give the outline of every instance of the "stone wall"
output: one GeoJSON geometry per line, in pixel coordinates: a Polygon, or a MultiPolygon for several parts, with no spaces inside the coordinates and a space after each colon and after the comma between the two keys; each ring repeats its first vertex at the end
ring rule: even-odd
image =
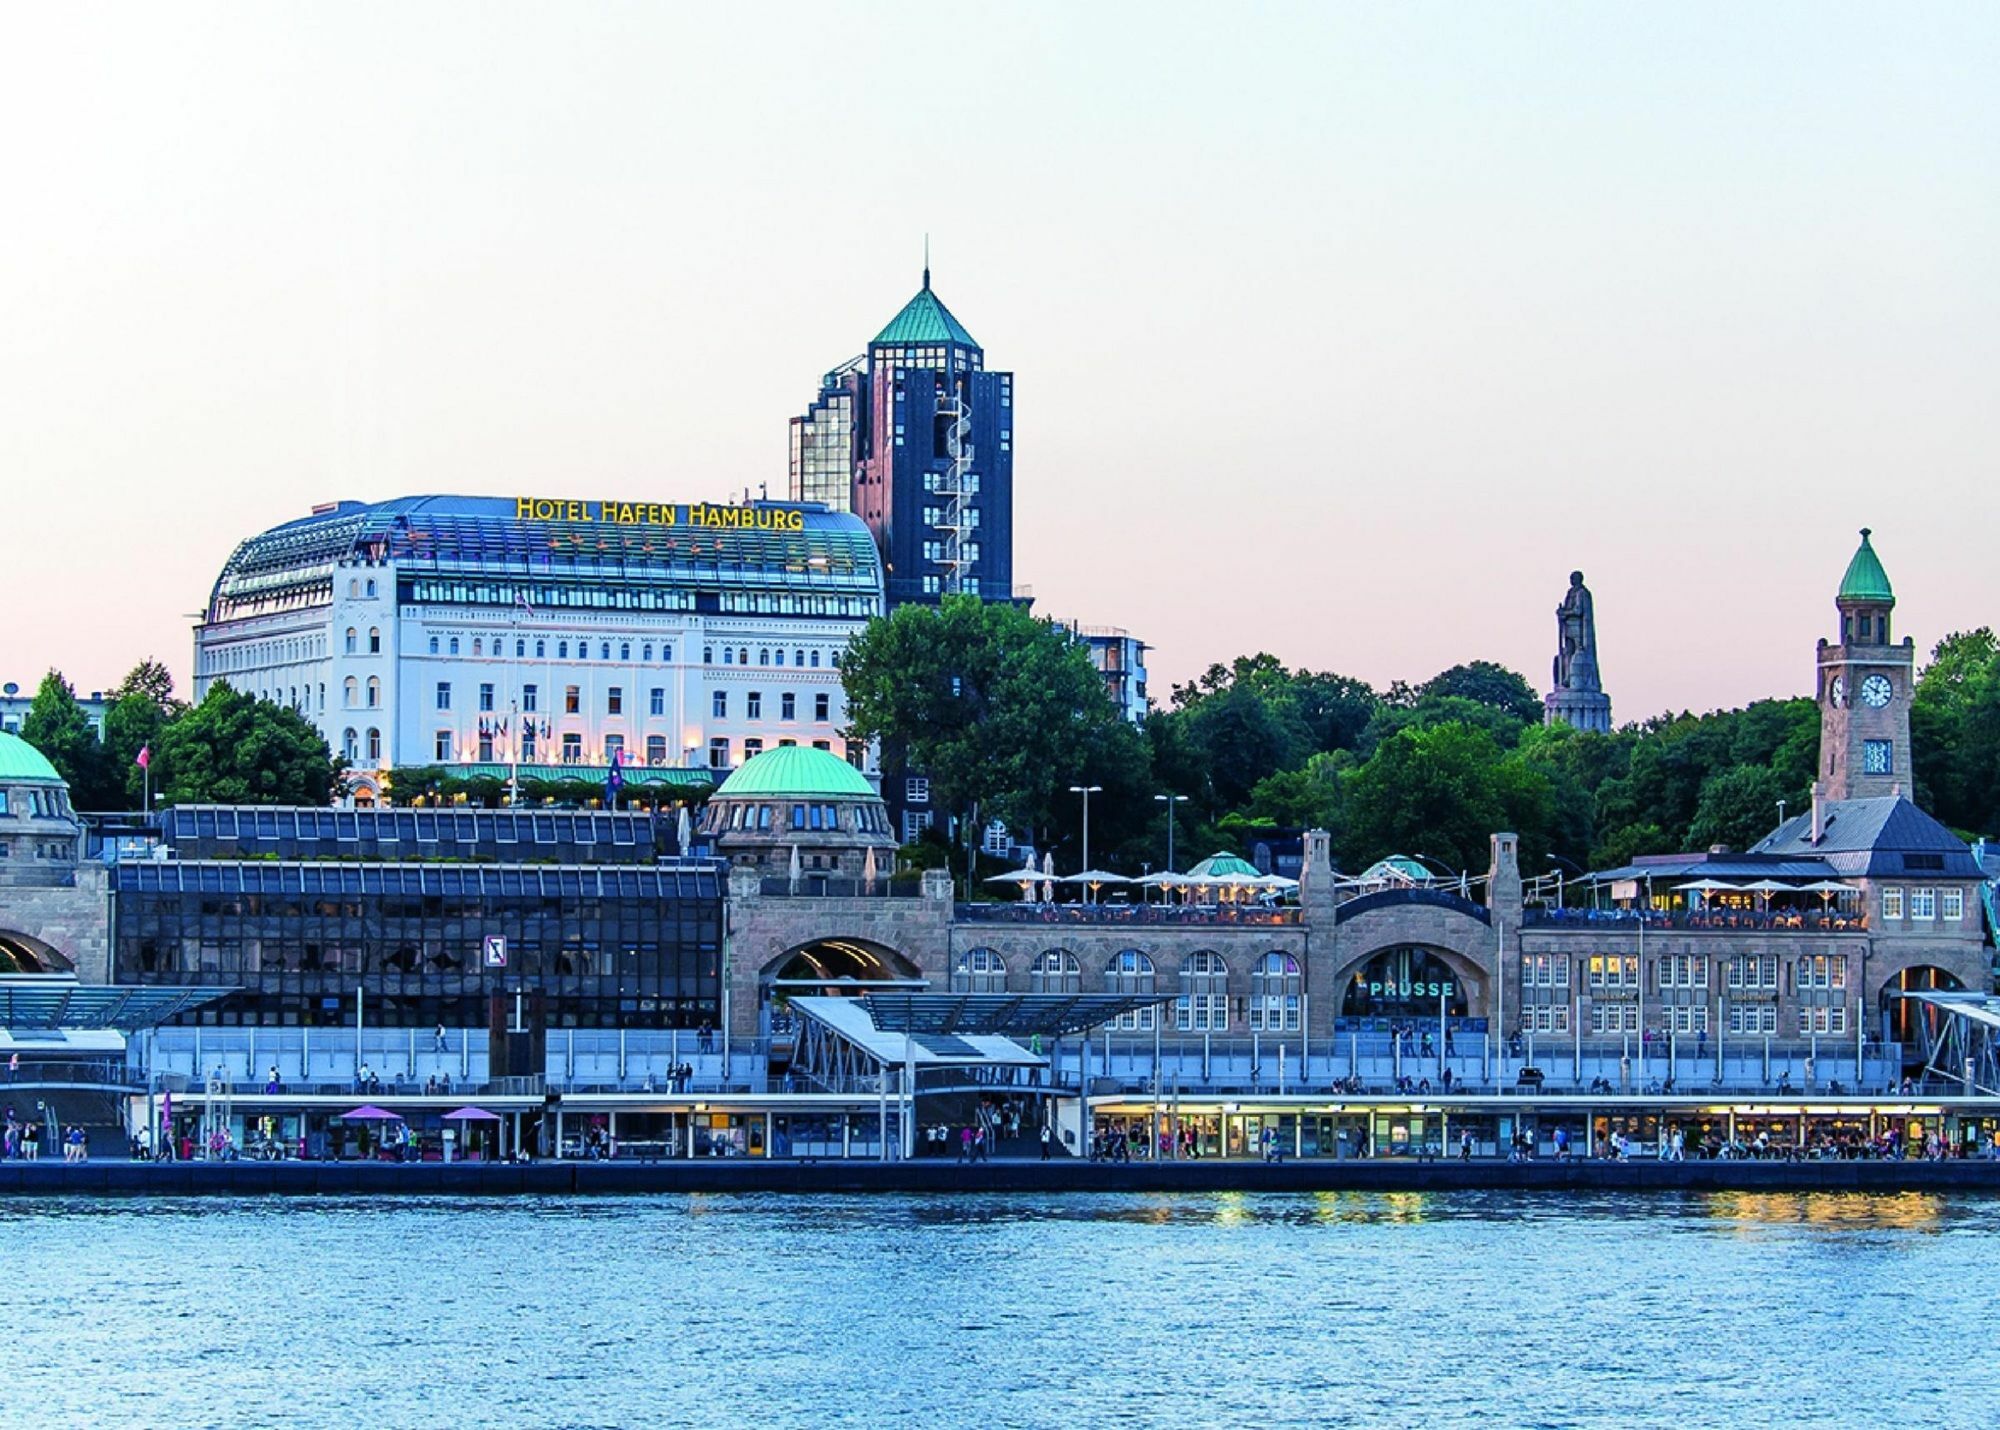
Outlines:
{"type": "Polygon", "coordinates": [[[85,864],[76,868],[73,885],[65,887],[0,887],[0,932],[15,933],[49,947],[72,965],[79,980],[88,983],[110,982],[110,912],[107,871],[99,865],[85,864]]]}

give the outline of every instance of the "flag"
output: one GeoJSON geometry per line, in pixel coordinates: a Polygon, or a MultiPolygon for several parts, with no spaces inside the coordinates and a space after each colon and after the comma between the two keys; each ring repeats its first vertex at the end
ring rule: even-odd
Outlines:
{"type": "Polygon", "coordinates": [[[142,746],[135,759],[135,765],[143,770],[150,767],[150,748],[149,743],[142,746]]]}
{"type": "Polygon", "coordinates": [[[534,609],[528,598],[524,592],[517,592],[515,604],[531,616],[534,614],[534,609]]]}

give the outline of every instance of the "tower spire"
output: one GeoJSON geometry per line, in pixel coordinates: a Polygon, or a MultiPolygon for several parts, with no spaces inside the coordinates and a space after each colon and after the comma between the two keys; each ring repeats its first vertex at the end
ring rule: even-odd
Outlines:
{"type": "Polygon", "coordinates": [[[924,236],[924,259],[922,281],[923,290],[928,291],[931,286],[931,278],[929,254],[929,236],[927,231],[924,236]]]}

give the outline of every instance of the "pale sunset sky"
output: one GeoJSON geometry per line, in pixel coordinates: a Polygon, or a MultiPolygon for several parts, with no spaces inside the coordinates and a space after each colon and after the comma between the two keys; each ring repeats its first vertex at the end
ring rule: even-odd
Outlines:
{"type": "Polygon", "coordinates": [[[1580,566],[1596,593],[1604,677],[1619,720],[1805,691],[1839,576],[1866,524],[1897,587],[1899,629],[1922,645],[2000,614],[2000,6],[1972,5],[830,5],[12,5],[0,26],[5,261],[0,261],[0,479],[6,491],[0,677],[29,687],[53,664],[87,692],[156,654],[188,684],[191,620],[235,542],[326,500],[431,492],[687,501],[786,485],[786,422],[915,290],[928,231],[938,293],[1017,382],[1016,574],[1045,613],[1128,627],[1151,643],[1155,697],[1215,661],[1257,650],[1384,684],[1482,656],[1546,683],[1566,573],[1580,566]]]}

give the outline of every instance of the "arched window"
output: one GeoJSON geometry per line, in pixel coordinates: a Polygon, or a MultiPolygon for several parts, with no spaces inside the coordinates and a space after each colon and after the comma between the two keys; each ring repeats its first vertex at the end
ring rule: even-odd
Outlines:
{"type": "Polygon", "coordinates": [[[473,656],[478,657],[483,655],[483,639],[479,638],[475,638],[472,649],[473,656]]]}
{"type": "Polygon", "coordinates": [[[459,638],[454,636],[449,639],[448,648],[448,653],[452,656],[457,656],[460,652],[460,642],[459,638]]]}
{"type": "Polygon", "coordinates": [[[546,641],[538,639],[535,644],[535,658],[539,660],[546,658],[546,641]]]}
{"type": "Polygon", "coordinates": [[[376,597],[377,593],[377,584],[375,580],[371,578],[365,582],[365,592],[367,597],[372,598],[376,597]]]}
{"type": "Polygon", "coordinates": [[[344,639],[344,653],[350,655],[357,653],[358,634],[356,628],[346,628],[344,639]]]}
{"type": "Polygon", "coordinates": [[[1051,949],[1038,954],[1030,968],[1029,989],[1030,993],[1073,994],[1081,992],[1081,971],[1079,962],[1073,953],[1062,949],[1051,949]]]}
{"type": "Polygon", "coordinates": [[[1221,956],[1213,951],[1201,950],[1188,955],[1181,970],[1181,993],[1176,1006],[1177,1027],[1183,1031],[1218,1032],[1227,1030],[1227,967],[1221,956]]]}
{"type": "Polygon", "coordinates": [[[793,662],[795,666],[804,666],[806,662],[805,652],[802,650],[795,650],[793,662]]]}
{"type": "Polygon", "coordinates": [[[367,697],[366,702],[368,709],[380,708],[380,681],[378,677],[370,676],[367,682],[367,697]]]}
{"type": "Polygon", "coordinates": [[[344,708],[352,708],[356,705],[359,686],[357,678],[350,676],[343,681],[344,708]]]}
{"type": "Polygon", "coordinates": [[[749,653],[748,648],[738,648],[737,664],[747,666],[749,663],[749,653]]]}
{"type": "Polygon", "coordinates": [[[558,641],[558,659],[567,660],[569,652],[568,641],[558,641]]]}
{"type": "Polygon", "coordinates": [[[517,659],[525,658],[526,654],[526,641],[518,638],[515,643],[515,649],[514,654],[517,659]]]}
{"type": "Polygon", "coordinates": [[[600,659],[606,661],[610,661],[610,647],[608,642],[600,642],[600,659]]]}
{"type": "Polygon", "coordinates": [[[372,762],[379,762],[382,754],[381,734],[379,728],[371,727],[367,732],[367,758],[372,762]]]}
{"type": "Polygon", "coordinates": [[[1263,956],[1254,967],[1252,975],[1252,995],[1249,1012],[1251,1030],[1267,1032],[1297,1032],[1300,1028],[1302,981],[1299,963],[1295,955],[1274,951],[1263,956]]]}
{"type": "Polygon", "coordinates": [[[733,657],[734,653],[732,648],[724,647],[723,664],[729,665],[734,663],[733,657]]]}
{"type": "Polygon", "coordinates": [[[434,656],[439,654],[440,648],[439,638],[433,635],[429,638],[428,645],[428,653],[434,656]]]}
{"type": "Polygon", "coordinates": [[[631,659],[631,647],[629,642],[621,642],[620,647],[620,657],[621,662],[629,662],[631,659]]]}
{"type": "Polygon", "coordinates": [[[810,652],[810,664],[812,668],[818,668],[820,665],[820,651],[816,648],[810,652]]]}
{"type": "Polygon", "coordinates": [[[759,655],[759,662],[760,666],[769,666],[771,663],[771,654],[769,648],[760,648],[759,655]]]}
{"type": "Polygon", "coordinates": [[[343,758],[351,765],[358,755],[358,744],[356,730],[350,727],[344,730],[342,738],[341,751],[343,758]]]}
{"type": "Polygon", "coordinates": [[[642,661],[649,664],[653,658],[653,648],[651,643],[647,642],[642,647],[642,661]]]}
{"type": "MultiPolygon", "coordinates": [[[[1155,968],[1152,960],[1145,952],[1127,948],[1114,955],[1106,966],[1105,989],[1108,994],[1149,995],[1155,993],[1155,968]]],[[[1155,1021],[1156,1009],[1149,1007],[1119,1014],[1110,1026],[1122,1031],[1152,1031],[1155,1021]]]]}
{"type": "Polygon", "coordinates": [[[381,633],[379,627],[372,627],[369,632],[369,654],[381,654],[381,633]]]}
{"type": "Polygon", "coordinates": [[[975,948],[960,955],[955,964],[950,981],[951,991],[969,993],[1005,993],[1007,977],[1004,961],[997,952],[989,948],[975,948]]]}

